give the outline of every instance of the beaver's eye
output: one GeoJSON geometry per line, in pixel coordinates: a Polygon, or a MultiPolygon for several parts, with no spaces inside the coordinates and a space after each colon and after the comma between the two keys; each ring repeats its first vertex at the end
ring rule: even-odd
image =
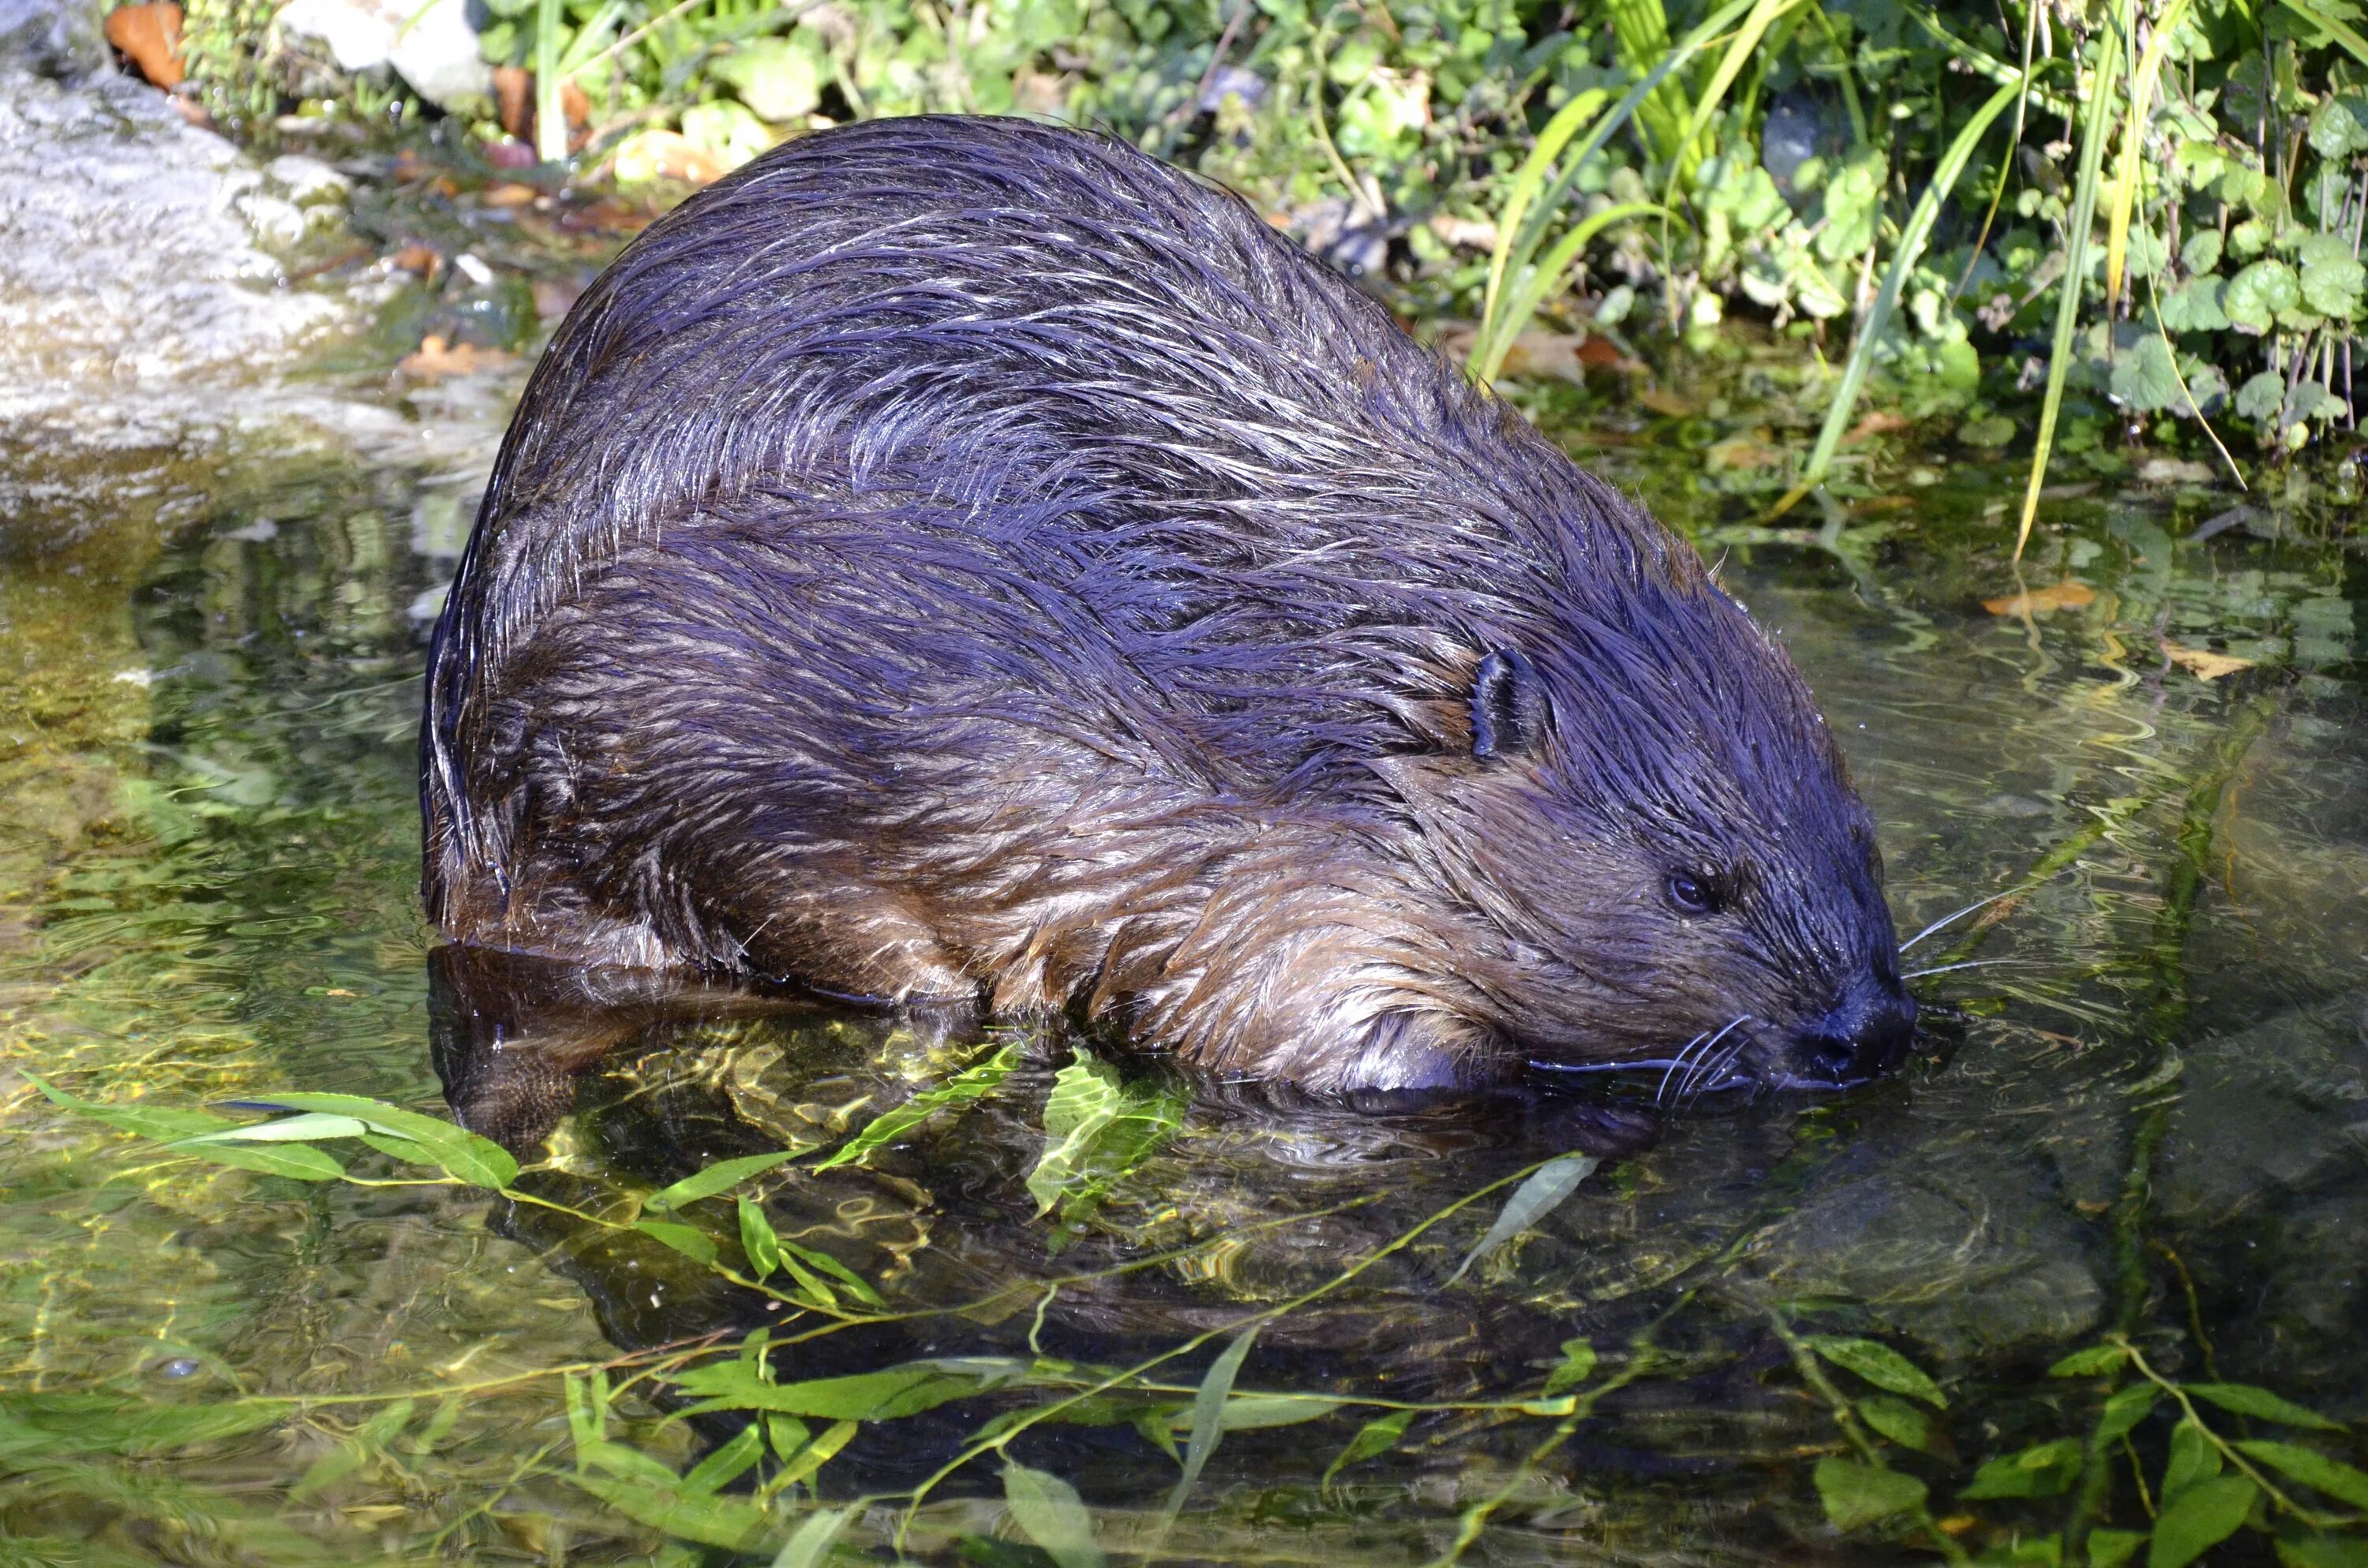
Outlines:
{"type": "Polygon", "coordinates": [[[1706,874],[1692,869],[1679,869],[1669,872],[1666,885],[1667,896],[1673,906],[1682,913],[1691,915],[1705,915],[1714,912],[1719,906],[1719,894],[1714,880],[1706,874]]]}

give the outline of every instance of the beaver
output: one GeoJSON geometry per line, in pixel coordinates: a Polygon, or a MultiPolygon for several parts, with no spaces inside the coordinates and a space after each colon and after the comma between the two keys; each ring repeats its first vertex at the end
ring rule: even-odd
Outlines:
{"type": "Polygon", "coordinates": [[[1804,680],[1688,546],[1399,327],[1381,305],[1277,235],[1242,199],[1104,136],[1015,119],[924,116],[824,130],[777,147],[653,223],[579,299],[529,379],[430,645],[422,743],[426,904],[450,940],[593,963],[756,977],[887,1004],[967,998],[993,1011],[1087,1021],[1225,1077],[1281,1079],[1317,1091],[1458,1087],[1550,1071],[1646,1064],[1684,1085],[1858,1082],[1896,1063],[1913,1032],[1872,823],[1804,680]]]}

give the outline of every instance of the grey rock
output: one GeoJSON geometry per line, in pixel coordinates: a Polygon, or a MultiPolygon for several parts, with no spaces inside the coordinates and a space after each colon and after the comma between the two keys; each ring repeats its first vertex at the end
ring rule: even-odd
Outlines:
{"type": "Polygon", "coordinates": [[[317,40],[327,48],[339,68],[350,74],[388,66],[426,99],[450,111],[487,99],[492,92],[491,67],[484,61],[466,0],[294,0],[278,13],[277,24],[287,35],[317,40]]]}
{"type": "Polygon", "coordinates": [[[103,34],[103,0],[0,0],[0,70],[12,66],[51,78],[74,79],[107,69],[111,60],[103,34]]]}

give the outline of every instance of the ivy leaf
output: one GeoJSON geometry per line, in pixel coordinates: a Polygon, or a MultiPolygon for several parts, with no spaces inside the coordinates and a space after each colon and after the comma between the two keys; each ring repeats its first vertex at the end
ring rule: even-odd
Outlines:
{"type": "Polygon", "coordinates": [[[2184,405],[2184,398],[2169,346],[2158,334],[2141,338],[2131,349],[2116,358],[2109,383],[2112,396],[2133,410],[2150,412],[2184,405]]]}
{"type": "Polygon", "coordinates": [[[2216,277],[2205,276],[2192,278],[2161,299],[2159,315],[2164,330],[2176,334],[2225,331],[2231,325],[2223,302],[2226,285],[2216,277]]]}
{"type": "Polygon", "coordinates": [[[2310,144],[2324,159],[2344,159],[2355,153],[2368,149],[2368,106],[2351,95],[2332,97],[2313,114],[2309,121],[2307,134],[2310,144]]]}
{"type": "Polygon", "coordinates": [[[1106,1559],[1094,1540],[1091,1517],[1070,1483],[1046,1472],[1010,1463],[1004,1471],[1006,1500],[1015,1523],[1062,1568],[1103,1568],[1106,1559]]]}
{"type": "Polygon", "coordinates": [[[2284,1425],[2323,1431],[2342,1431],[2340,1425],[2258,1386],[2234,1383],[2194,1383],[2184,1385],[2185,1392],[2237,1414],[2252,1416],[2284,1425]]]}
{"type": "Polygon", "coordinates": [[[1345,1469],[1377,1457],[1395,1445],[1417,1412],[1398,1409],[1366,1423],[1326,1471],[1319,1484],[1323,1488],[1329,1488],[1336,1475],[1345,1469]]]}
{"type": "Polygon", "coordinates": [[[2302,298],[2311,310],[2331,318],[2349,320],[2358,309],[2364,285],[2368,287],[2368,269],[2353,254],[2348,243],[2331,234],[2314,234],[2305,238],[2298,248],[2299,278],[2302,298]]]}
{"type": "Polygon", "coordinates": [[[1932,1379],[1900,1353],[1878,1342],[1861,1338],[1817,1335],[1805,1337],[1805,1343],[1823,1358],[1848,1370],[1878,1388],[1921,1400],[1936,1407],[1946,1408],[1946,1397],[1932,1379]]]}
{"type": "Polygon", "coordinates": [[[1831,1455],[1819,1460],[1813,1475],[1829,1520],[1839,1529],[1851,1530],[1920,1506],[1928,1494],[1925,1483],[1912,1476],[1831,1455]]]}
{"type": "Polygon", "coordinates": [[[2182,269],[2192,277],[2211,273],[2217,266],[2223,253],[2223,240],[2217,229],[2203,226],[2189,236],[2181,247],[2180,259],[2182,269]]]}
{"type": "Polygon", "coordinates": [[[2237,331],[2258,336],[2268,333],[2281,316],[2291,314],[2302,301],[2301,281],[2292,267],[2281,259],[2266,258],[2248,265],[2229,281],[2221,302],[2231,325],[2237,331]]]}
{"type": "Polygon", "coordinates": [[[2246,1440],[2235,1445],[2240,1451],[2276,1469],[2291,1478],[2358,1508],[2368,1509],[2368,1472],[2300,1446],[2268,1440],[2246,1440]]]}
{"type": "Polygon", "coordinates": [[[2272,371],[2262,371],[2248,380],[2237,391],[2235,401],[2236,410],[2241,417],[2267,423],[2277,420],[2283,411],[2284,383],[2283,377],[2272,371]]]}
{"type": "Polygon", "coordinates": [[[2223,1541],[2241,1527],[2260,1494],[2255,1483],[2244,1476],[2219,1476],[2195,1483],[2169,1503],[2155,1524],[2146,1568],[2184,1568],[2205,1551],[2223,1541]]]}
{"type": "Polygon", "coordinates": [[[2065,1438],[2034,1445],[2017,1453],[1990,1460],[1979,1468],[1972,1483],[1959,1494],[1961,1500],[2057,1496],[2070,1486],[2079,1469],[2081,1446],[2078,1439],[2065,1438]]]}
{"type": "Polygon", "coordinates": [[[1470,1251],[1445,1283],[1452,1285],[1483,1256],[1536,1224],[1561,1204],[1600,1163],[1592,1155],[1566,1154],[1545,1163],[1518,1187],[1482,1240],[1470,1251]]]}

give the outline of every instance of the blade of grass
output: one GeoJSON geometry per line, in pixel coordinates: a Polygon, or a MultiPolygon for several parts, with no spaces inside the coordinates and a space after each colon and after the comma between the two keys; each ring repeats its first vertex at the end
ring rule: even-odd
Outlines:
{"type": "Polygon", "coordinates": [[[1886,327],[1944,202],[1990,126],[2008,107],[2022,96],[2023,83],[2017,81],[1999,87],[1969,119],[1951,144],[1907,222],[1874,302],[1861,323],[1807,467],[1799,483],[1778,503],[1770,515],[1781,515],[1822,481],[1846,432],[1876,345],[1886,327]]]}
{"type": "Polygon", "coordinates": [[[535,141],[538,159],[544,164],[563,164],[567,154],[567,130],[562,93],[563,80],[559,66],[563,14],[561,0],[538,0],[535,40],[536,104],[535,141]]]}
{"type": "Polygon", "coordinates": [[[1560,282],[1595,236],[1611,224],[1656,214],[1683,223],[1683,220],[1665,207],[1648,201],[1615,205],[1591,215],[1571,229],[1539,265],[1525,269],[1522,280],[1513,292],[1503,319],[1517,324],[1506,335],[1490,341],[1485,358],[1473,365],[1473,373],[1485,382],[1498,376],[1522,325],[1531,318],[1546,295],[1559,288],[1560,282]]]}
{"type": "Polygon", "coordinates": [[[2333,17],[2303,0],[2278,0],[2285,6],[2331,36],[2344,50],[2363,63],[2368,63],[2368,39],[2333,17]]]}
{"type": "MultiPolygon", "coordinates": [[[[2032,528],[2060,410],[2084,289],[2105,143],[2110,134],[2122,47],[2110,38],[2100,47],[2082,134],[2081,158],[2071,216],[2066,230],[2066,257],[2046,384],[2028,483],[2020,516],[2013,559],[2018,562],[2032,528]]],[[[2135,0],[2119,0],[2115,23],[2125,38],[2135,0]]]]}
{"type": "Polygon", "coordinates": [[[2157,24],[2129,85],[2129,105],[2109,221],[2104,291],[2109,311],[2120,294],[2127,251],[2127,241],[2138,181],[2144,130],[2152,107],[2153,93],[2169,42],[2184,16],[2189,0],[2170,0],[2157,24]]]}
{"type": "Polygon", "coordinates": [[[1802,0],[1757,0],[1753,9],[1739,27],[1695,102],[1666,180],[1664,204],[1674,201],[1680,179],[1690,177],[1698,163],[1693,152],[1725,97],[1749,61],[1770,26],[1802,0]]]}
{"type": "MultiPolygon", "coordinates": [[[[1759,0],[1730,0],[1675,45],[1600,119],[1584,141],[1564,159],[1550,183],[1545,183],[1545,170],[1554,160],[1533,150],[1516,177],[1516,187],[1535,192],[1520,225],[1500,222],[1497,254],[1492,254],[1492,274],[1498,281],[1528,266],[1543,240],[1546,228],[1585,164],[1624,125],[1651,92],[1759,0]]],[[[1527,319],[1485,312],[1469,364],[1482,364],[1494,341],[1514,337],[1527,319]]]]}
{"type": "Polygon", "coordinates": [[[1993,194],[1960,278],[1949,295],[1949,304],[1952,307],[1966,289],[1987,248],[2008,185],[2016,153],[2021,145],[2028,115],[2034,49],[2040,8],[2035,0],[2027,9],[2027,20],[2021,53],[2022,89],[2017,100],[2015,119],[2002,153],[1993,194]]]}
{"type": "Polygon", "coordinates": [[[1497,224],[1497,233],[1484,295],[1483,323],[1497,314],[1496,305],[1514,241],[1555,159],[1587,119],[1596,114],[1610,96],[1606,90],[1595,87],[1577,94],[1554,115],[1518,170],[1497,224]]]}

